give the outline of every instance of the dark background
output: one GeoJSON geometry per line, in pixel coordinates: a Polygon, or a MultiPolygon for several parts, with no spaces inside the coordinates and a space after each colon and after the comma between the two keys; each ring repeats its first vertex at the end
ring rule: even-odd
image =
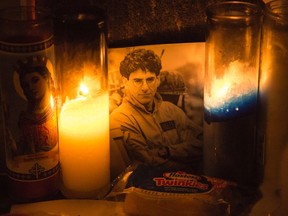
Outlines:
{"type": "MultiPolygon", "coordinates": [[[[5,0],[0,2],[0,7],[6,7],[12,5],[24,4],[28,2],[35,1],[37,6],[44,7],[52,11],[64,6],[71,6],[79,7],[79,5],[91,5],[96,6],[104,10],[107,16],[108,36],[108,43],[109,47],[121,47],[138,45],[186,42],[205,41],[205,33],[206,27],[205,22],[206,18],[205,13],[207,6],[224,0],[5,0]]],[[[262,3],[262,0],[241,0],[244,1],[251,2],[262,3]]]]}

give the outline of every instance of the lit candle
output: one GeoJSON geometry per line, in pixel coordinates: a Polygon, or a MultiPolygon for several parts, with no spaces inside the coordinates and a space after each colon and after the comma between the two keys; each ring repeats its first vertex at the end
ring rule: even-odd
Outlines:
{"type": "Polygon", "coordinates": [[[256,186],[259,182],[257,171],[257,165],[256,148],[258,147],[256,142],[257,136],[256,129],[258,93],[258,81],[261,31],[262,11],[258,5],[245,2],[227,1],[209,5],[206,11],[207,17],[208,31],[205,48],[206,52],[205,65],[204,98],[204,134],[203,157],[203,170],[204,174],[217,177],[229,179],[243,185],[256,186]]]}
{"type": "Polygon", "coordinates": [[[110,182],[109,131],[109,95],[105,93],[92,98],[84,96],[68,101],[63,105],[59,119],[59,134],[60,156],[62,175],[64,190],[63,194],[69,197],[79,198],[100,197],[106,192],[110,182]]]}
{"type": "Polygon", "coordinates": [[[62,179],[61,192],[68,198],[102,198],[108,192],[110,184],[110,166],[109,111],[108,74],[107,59],[106,29],[105,11],[96,7],[64,7],[56,9],[54,22],[55,38],[56,68],[61,77],[61,98],[66,100],[62,106],[59,116],[59,148],[62,179]],[[87,87],[82,86],[79,92],[79,80],[87,87]]]}
{"type": "Polygon", "coordinates": [[[204,130],[204,171],[206,175],[214,176],[234,181],[243,184],[254,185],[258,179],[256,179],[255,149],[256,114],[258,91],[257,70],[245,63],[237,60],[216,71],[205,89],[204,98],[204,111],[205,115],[204,130]]]}
{"type": "Polygon", "coordinates": [[[250,113],[255,110],[257,103],[257,94],[258,88],[257,77],[257,73],[254,73],[255,69],[248,66],[238,61],[234,61],[229,64],[229,66],[222,71],[220,77],[217,77],[212,81],[211,86],[205,93],[205,117],[208,122],[213,121],[220,121],[231,118],[246,115],[250,113]],[[256,74],[252,77],[251,74],[256,74]]]}

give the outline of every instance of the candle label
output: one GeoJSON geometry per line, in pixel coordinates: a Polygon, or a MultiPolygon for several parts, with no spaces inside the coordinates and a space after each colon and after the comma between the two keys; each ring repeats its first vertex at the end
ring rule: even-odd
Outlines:
{"type": "Polygon", "coordinates": [[[0,42],[1,74],[1,101],[4,125],[4,138],[6,153],[6,163],[9,175],[11,178],[23,181],[30,181],[43,179],[55,175],[58,171],[59,164],[58,147],[58,135],[56,105],[57,96],[56,91],[56,82],[54,70],[54,52],[53,37],[46,40],[34,43],[12,43],[0,42]]]}

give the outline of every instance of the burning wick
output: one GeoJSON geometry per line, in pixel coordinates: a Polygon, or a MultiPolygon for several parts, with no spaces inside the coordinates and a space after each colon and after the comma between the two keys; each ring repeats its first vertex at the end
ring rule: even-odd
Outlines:
{"type": "Polygon", "coordinates": [[[89,92],[89,90],[85,84],[84,86],[83,82],[80,86],[78,94],[80,96],[88,96],[89,92]]]}

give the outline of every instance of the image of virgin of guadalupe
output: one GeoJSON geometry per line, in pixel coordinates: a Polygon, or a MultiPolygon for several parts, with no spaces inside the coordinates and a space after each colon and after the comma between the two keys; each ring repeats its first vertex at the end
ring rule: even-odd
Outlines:
{"type": "Polygon", "coordinates": [[[50,150],[57,145],[58,141],[57,126],[57,118],[55,102],[55,92],[54,83],[50,72],[46,65],[47,65],[47,58],[40,56],[35,56],[23,61],[18,62],[17,72],[19,76],[20,85],[27,100],[27,104],[26,109],[21,112],[19,116],[18,126],[19,128],[19,142],[17,142],[16,153],[18,155],[32,154],[50,150]]]}

